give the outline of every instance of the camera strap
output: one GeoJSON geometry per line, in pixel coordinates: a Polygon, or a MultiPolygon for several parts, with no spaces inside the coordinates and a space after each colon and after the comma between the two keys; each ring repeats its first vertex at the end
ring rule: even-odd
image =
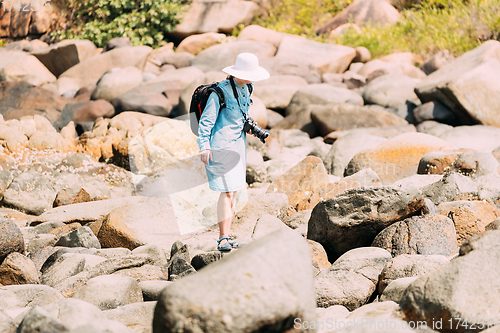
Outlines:
{"type": "Polygon", "coordinates": [[[247,117],[245,113],[242,110],[239,100],[237,90],[235,84],[233,76],[232,78],[231,76],[230,81],[232,88],[234,96],[236,99],[239,106],[239,108],[242,113],[245,120],[247,119],[247,117]]]}

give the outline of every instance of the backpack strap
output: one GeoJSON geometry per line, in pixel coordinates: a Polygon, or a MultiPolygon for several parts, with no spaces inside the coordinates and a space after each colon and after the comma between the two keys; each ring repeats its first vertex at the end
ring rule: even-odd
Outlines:
{"type": "Polygon", "coordinates": [[[234,96],[236,99],[240,110],[243,115],[244,119],[246,120],[247,118],[245,114],[242,110],[241,105],[240,105],[237,91],[234,80],[231,76],[230,81],[232,88],[234,96]]]}
{"type": "Polygon", "coordinates": [[[215,86],[212,90],[216,93],[219,99],[220,105],[220,110],[226,107],[225,99],[223,91],[219,86],[215,86]]]}

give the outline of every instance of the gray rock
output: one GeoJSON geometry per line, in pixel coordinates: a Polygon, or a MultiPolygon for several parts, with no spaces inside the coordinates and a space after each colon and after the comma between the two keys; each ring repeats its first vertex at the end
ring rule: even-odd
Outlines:
{"type": "Polygon", "coordinates": [[[498,41],[491,40],[453,60],[436,71],[420,82],[415,89],[416,93],[423,102],[438,100],[455,112],[463,124],[478,124],[494,126],[499,126],[500,122],[497,116],[497,109],[500,104],[500,98],[497,93],[499,86],[494,78],[500,74],[500,45],[498,41]]]}
{"type": "Polygon", "coordinates": [[[116,48],[127,47],[133,46],[129,37],[118,37],[112,39],[107,42],[103,49],[103,52],[107,52],[116,48]]]}
{"type": "Polygon", "coordinates": [[[418,193],[416,189],[401,190],[388,186],[377,187],[364,187],[347,190],[328,200],[318,203],[313,209],[308,227],[307,238],[321,243],[331,258],[337,258],[347,251],[357,247],[370,246],[377,234],[388,226],[416,212],[423,206],[424,202],[422,195],[418,193]]]}
{"type": "Polygon", "coordinates": [[[317,307],[328,307],[334,305],[342,305],[352,311],[367,303],[369,299],[375,291],[380,273],[386,264],[391,258],[390,252],[382,249],[369,247],[364,247],[351,250],[345,253],[333,263],[331,267],[320,272],[315,278],[315,284],[317,296],[317,307]]]}
{"type": "Polygon", "coordinates": [[[363,150],[374,147],[388,140],[382,137],[363,133],[348,133],[335,141],[332,146],[324,161],[325,167],[330,174],[340,177],[343,177],[345,168],[351,159],[358,153],[363,150]]]}
{"type": "Polygon", "coordinates": [[[56,318],[70,330],[72,330],[85,325],[90,322],[107,318],[101,310],[94,305],[78,299],[68,298],[66,299],[62,299],[56,302],[50,304],[43,307],[43,309],[56,318]]]}
{"type": "Polygon", "coordinates": [[[432,215],[418,216],[414,216],[393,224],[386,228],[375,237],[372,246],[380,247],[390,251],[393,256],[405,254],[442,255],[448,256],[458,252],[457,235],[453,221],[449,218],[445,216],[437,214],[432,215]]]}
{"type": "Polygon", "coordinates": [[[45,270],[41,278],[41,283],[53,287],[57,285],[61,281],[65,279],[75,275],[83,271],[85,267],[86,260],[83,254],[71,253],[65,253],[58,258],[54,263],[45,270]]]}
{"type": "Polygon", "coordinates": [[[48,179],[32,168],[27,171],[20,174],[16,177],[5,191],[4,194],[3,204],[29,214],[40,215],[45,211],[51,208],[56,195],[56,192],[51,185],[48,179]]]}
{"type": "Polygon", "coordinates": [[[327,308],[317,308],[316,310],[318,317],[318,322],[327,322],[327,320],[338,319],[336,320],[343,319],[349,315],[349,310],[345,307],[341,305],[334,305],[327,308]],[[328,318],[333,318],[331,319],[328,318]]]}
{"type": "Polygon", "coordinates": [[[60,321],[45,310],[41,307],[35,306],[26,314],[23,320],[17,330],[18,333],[45,332],[57,333],[61,332],[69,332],[68,328],[60,321]]]}
{"type": "Polygon", "coordinates": [[[95,254],[99,256],[103,257],[107,259],[114,259],[114,258],[118,259],[122,257],[128,256],[132,254],[132,251],[126,248],[105,248],[103,249],[99,249],[95,251],[95,254]]]}
{"type": "Polygon", "coordinates": [[[146,245],[139,247],[138,247],[133,250],[132,250],[131,254],[137,254],[144,253],[149,255],[153,260],[153,264],[159,266],[166,266],[167,262],[166,257],[164,251],[160,246],[152,244],[153,245],[146,245]]]}
{"type": "Polygon", "coordinates": [[[439,121],[437,122],[453,125],[458,125],[458,120],[456,114],[446,106],[438,101],[431,101],[418,106],[414,109],[412,113],[413,117],[413,124],[419,124],[424,121],[431,120],[439,121]]]}
{"type": "Polygon", "coordinates": [[[498,142],[500,142],[500,128],[491,126],[477,125],[473,125],[471,126],[467,126],[447,127],[448,130],[443,131],[440,133],[428,133],[435,135],[459,148],[464,148],[473,149],[480,152],[491,152],[498,147],[498,142]]]}
{"type": "Polygon", "coordinates": [[[101,247],[99,241],[90,228],[86,226],[84,226],[74,230],[67,234],[62,236],[56,244],[56,246],[72,247],[76,247],[93,248],[100,249],[101,247]]]}
{"type": "Polygon", "coordinates": [[[87,281],[85,285],[78,289],[72,297],[78,299],[91,303],[103,310],[113,309],[119,306],[137,302],[143,302],[142,291],[137,281],[131,277],[119,275],[101,275],[93,278],[87,281]]]}
{"type": "Polygon", "coordinates": [[[168,275],[170,276],[175,275],[179,275],[183,273],[187,274],[191,274],[196,272],[194,268],[192,267],[190,263],[183,258],[179,256],[177,256],[172,259],[168,268],[168,275]]]}
{"type": "Polygon", "coordinates": [[[9,333],[15,333],[17,326],[13,320],[13,318],[6,313],[4,311],[0,310],[0,332],[9,333]]]}
{"type": "Polygon", "coordinates": [[[194,55],[188,52],[164,52],[161,57],[162,63],[162,65],[169,64],[173,65],[174,67],[178,69],[179,68],[188,67],[192,64],[191,63],[195,57],[194,55]]]}
{"type": "Polygon", "coordinates": [[[448,202],[458,200],[462,200],[468,198],[476,198],[478,195],[478,187],[470,178],[456,173],[447,173],[438,181],[429,185],[425,186],[421,189],[424,196],[432,201],[436,206],[444,202],[448,202]]]}
{"type": "Polygon", "coordinates": [[[432,323],[442,319],[445,323],[450,319],[455,332],[466,332],[465,323],[470,327],[473,323],[477,324],[476,318],[499,318],[500,312],[495,298],[491,298],[487,290],[500,290],[500,282],[498,278],[500,266],[498,264],[500,253],[499,241],[500,231],[490,231],[477,241],[475,246],[468,252],[452,260],[449,264],[430,274],[420,277],[409,286],[403,295],[400,305],[407,320],[416,321],[426,321],[432,328],[432,323]],[[457,325],[460,321],[464,325],[457,325]],[[459,293],[460,297],[456,297],[459,293]]]}
{"type": "Polygon", "coordinates": [[[312,210],[310,209],[308,210],[303,210],[296,213],[290,216],[288,216],[283,219],[283,223],[292,229],[296,229],[303,225],[307,225],[311,216],[312,210]]]}
{"type": "Polygon", "coordinates": [[[7,256],[3,262],[0,266],[0,285],[38,284],[39,282],[39,273],[36,268],[32,260],[25,256],[17,252],[13,252],[7,256]]]}
{"type": "Polygon", "coordinates": [[[199,67],[203,72],[215,71],[219,71],[228,66],[234,65],[237,55],[243,52],[249,52],[255,54],[260,59],[274,56],[276,49],[275,47],[269,44],[248,40],[250,41],[239,41],[228,43],[214,45],[200,52],[192,62],[192,66],[199,67]]]}
{"type": "MultiPolygon", "coordinates": [[[[399,188],[414,187],[420,189],[424,187],[437,182],[442,179],[443,176],[441,175],[416,174],[406,178],[401,179],[393,183],[392,186],[399,188]]],[[[432,204],[432,203],[428,198],[425,205],[432,204]]]]}
{"type": "Polygon", "coordinates": [[[170,260],[172,260],[176,257],[180,257],[184,259],[189,262],[190,260],[189,250],[187,245],[180,241],[176,241],[172,244],[170,254],[170,260]]]}
{"type": "Polygon", "coordinates": [[[81,248],[74,248],[58,247],[53,250],[53,251],[46,259],[43,263],[39,271],[43,274],[53,265],[65,254],[69,253],[72,254],[89,254],[93,255],[95,254],[95,250],[91,249],[81,248]]]}
{"type": "Polygon", "coordinates": [[[0,200],[4,199],[3,198],[3,195],[5,191],[11,183],[14,177],[14,174],[8,170],[0,170],[0,200]]]}
{"type": "Polygon", "coordinates": [[[173,282],[167,281],[152,280],[150,281],[145,281],[139,282],[139,286],[141,287],[142,292],[144,301],[147,302],[152,301],[156,301],[158,300],[160,295],[163,290],[164,289],[172,283],[173,282]]]}
{"type": "Polygon", "coordinates": [[[136,67],[130,66],[131,67],[119,68],[114,68],[106,72],[97,82],[96,88],[92,93],[91,99],[95,100],[102,99],[107,100],[108,102],[121,95],[139,86],[142,82],[142,71],[136,67]]]}
{"type": "Polygon", "coordinates": [[[4,218],[0,218],[0,263],[10,254],[14,252],[18,252],[23,253],[25,249],[25,242],[23,236],[19,227],[15,223],[8,219],[4,218]]]}
{"type": "Polygon", "coordinates": [[[28,254],[28,255],[35,265],[36,269],[41,272],[41,269],[46,260],[54,253],[57,251],[57,248],[51,247],[45,247],[47,248],[42,248],[28,254]]]}
{"type": "Polygon", "coordinates": [[[265,58],[260,61],[260,65],[268,71],[271,75],[271,77],[281,75],[290,75],[299,76],[305,79],[310,84],[316,84],[322,82],[320,71],[316,68],[315,68],[310,60],[293,54],[289,54],[278,57],[273,57],[265,58]]]}
{"type": "Polygon", "coordinates": [[[266,108],[273,109],[285,109],[290,103],[294,94],[302,87],[307,86],[307,81],[302,77],[294,75],[275,75],[266,80],[260,81],[255,83],[255,88],[254,95],[260,98],[265,104],[266,108]]]}
{"type": "Polygon", "coordinates": [[[425,74],[429,75],[437,70],[442,67],[449,62],[455,59],[455,58],[448,50],[444,50],[437,53],[423,63],[421,66],[422,72],[423,70],[425,74]]]}
{"type": "Polygon", "coordinates": [[[311,84],[299,89],[293,96],[290,103],[286,109],[286,115],[295,114],[312,104],[316,105],[333,104],[346,103],[358,105],[364,105],[363,100],[360,95],[348,89],[335,87],[328,84],[311,84]]]}
{"type": "Polygon", "coordinates": [[[366,104],[377,104],[388,108],[397,107],[404,104],[408,100],[413,100],[417,99],[417,95],[414,92],[414,88],[421,80],[411,78],[405,75],[383,75],[369,82],[365,87],[363,94],[363,98],[366,104]]]}
{"type": "Polygon", "coordinates": [[[0,287],[0,309],[7,309],[19,307],[33,306],[43,306],[51,303],[63,298],[60,292],[48,286],[42,285],[14,285],[12,286],[8,286],[0,287]]]}
{"type": "Polygon", "coordinates": [[[387,286],[393,281],[398,279],[425,275],[433,272],[448,264],[450,260],[446,257],[441,255],[417,255],[403,254],[395,257],[387,263],[380,275],[377,290],[379,294],[382,294],[387,286]]]}
{"type": "Polygon", "coordinates": [[[274,216],[264,214],[258,218],[253,231],[252,235],[252,239],[256,239],[260,238],[277,230],[284,229],[289,229],[281,220],[274,216]]]}
{"type": "Polygon", "coordinates": [[[119,322],[134,330],[134,331],[141,330],[146,332],[151,329],[151,325],[153,318],[154,310],[157,302],[153,301],[146,302],[136,303],[120,306],[115,309],[103,311],[103,313],[108,319],[119,322]]]}
{"type": "Polygon", "coordinates": [[[311,119],[324,137],[332,132],[339,130],[346,130],[356,128],[367,127],[395,126],[408,124],[404,119],[385,110],[378,110],[374,108],[365,107],[346,103],[336,104],[317,105],[311,106],[311,119]]]}
{"type": "Polygon", "coordinates": [[[137,282],[145,281],[150,280],[163,280],[167,281],[169,279],[168,272],[168,268],[164,266],[159,266],[147,264],[142,266],[124,269],[119,270],[113,273],[113,276],[119,274],[131,277],[137,280],[137,282]]]}
{"type": "Polygon", "coordinates": [[[70,297],[82,286],[90,279],[103,275],[109,275],[119,270],[135,267],[143,266],[144,264],[151,263],[152,259],[149,255],[141,254],[133,255],[121,258],[109,259],[101,263],[100,263],[88,270],[85,270],[77,274],[58,283],[55,287],[58,290],[66,297],[70,297]]]}
{"type": "Polygon", "coordinates": [[[205,253],[200,253],[193,256],[191,260],[191,264],[196,271],[210,264],[219,260],[223,258],[223,253],[219,251],[213,251],[205,253]]]}
{"type": "Polygon", "coordinates": [[[411,283],[418,279],[418,276],[409,277],[399,278],[391,281],[387,287],[384,290],[380,296],[379,300],[383,302],[387,301],[391,301],[395,302],[399,304],[401,301],[403,295],[406,290],[411,283]]]}
{"type": "Polygon", "coordinates": [[[119,322],[111,320],[105,319],[98,319],[100,320],[95,320],[87,323],[75,329],[71,330],[71,333],[86,333],[90,332],[97,333],[133,333],[133,331],[125,325],[119,322]]]}
{"type": "Polygon", "coordinates": [[[457,157],[451,166],[450,171],[459,173],[472,178],[475,178],[489,174],[493,174],[498,175],[500,172],[500,164],[497,160],[491,153],[471,152],[465,152],[457,157]]]}
{"type": "Polygon", "coordinates": [[[309,247],[304,239],[292,231],[282,230],[268,235],[245,246],[229,255],[224,259],[203,269],[199,273],[182,279],[164,289],[156,306],[152,332],[167,332],[174,328],[204,332],[226,332],[267,330],[272,331],[284,331],[294,327],[293,318],[298,317],[308,320],[316,319],[312,268],[309,247]],[[195,322],[191,320],[193,314],[199,319],[195,322]],[[228,299],[221,302],[221,294],[228,299]],[[232,278],[226,280],[226,274],[230,274],[232,278]]]}
{"type": "Polygon", "coordinates": [[[40,249],[42,249],[48,247],[53,247],[56,243],[58,241],[58,237],[56,235],[48,234],[40,234],[38,235],[37,235],[33,238],[29,239],[27,243],[27,252],[30,253],[34,252],[40,249]]]}
{"type": "Polygon", "coordinates": [[[356,55],[356,52],[353,48],[342,45],[338,45],[313,41],[307,39],[303,37],[296,36],[289,34],[284,34],[276,54],[276,58],[287,57],[291,55],[296,58],[309,62],[317,69],[324,73],[341,73],[345,72],[356,55]]]}

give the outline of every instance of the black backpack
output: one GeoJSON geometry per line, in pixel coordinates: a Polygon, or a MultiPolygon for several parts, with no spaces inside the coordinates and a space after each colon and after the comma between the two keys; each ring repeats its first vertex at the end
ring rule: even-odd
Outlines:
{"type": "MultiPolygon", "coordinates": [[[[196,88],[192,96],[189,113],[190,117],[190,123],[192,132],[198,137],[198,131],[199,123],[202,114],[206,106],[209,97],[212,92],[215,92],[218,96],[220,104],[220,110],[226,107],[225,98],[222,89],[217,85],[221,82],[213,82],[213,83],[201,85],[196,88]],[[191,114],[194,113],[195,117],[191,114]]],[[[253,88],[249,83],[247,86],[251,95],[253,88]]]]}

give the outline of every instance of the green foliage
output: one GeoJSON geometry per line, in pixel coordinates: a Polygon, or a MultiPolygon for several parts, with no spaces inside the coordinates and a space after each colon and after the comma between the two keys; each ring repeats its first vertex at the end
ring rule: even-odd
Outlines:
{"type": "Polygon", "coordinates": [[[316,36],[315,31],[328,20],[348,5],[352,1],[302,0],[283,0],[281,5],[274,8],[268,17],[258,19],[256,23],[268,28],[278,31],[303,35],[314,40],[345,45],[354,47],[363,46],[370,50],[374,58],[396,52],[404,52],[409,51],[421,55],[425,58],[441,50],[447,49],[455,55],[460,55],[476,47],[486,40],[500,38],[500,2],[496,0],[427,0],[421,1],[401,0],[400,2],[410,8],[401,10],[401,20],[397,25],[388,27],[367,26],[361,27],[361,34],[350,28],[344,35],[333,38],[326,36],[316,36]]]}
{"type": "Polygon", "coordinates": [[[111,39],[117,37],[129,37],[133,45],[160,46],[166,44],[165,34],[171,32],[180,21],[182,14],[188,10],[188,0],[144,0],[140,1],[126,0],[88,0],[84,1],[70,0],[68,8],[72,11],[71,20],[79,24],[67,30],[57,32],[53,35],[63,39],[88,39],[94,42],[97,46],[102,47],[111,39]]]}
{"type": "Polygon", "coordinates": [[[315,29],[328,21],[334,15],[339,13],[355,0],[281,0],[281,2],[270,10],[268,16],[255,19],[255,24],[278,31],[283,32],[300,35],[311,35],[315,34],[315,29]]]}

